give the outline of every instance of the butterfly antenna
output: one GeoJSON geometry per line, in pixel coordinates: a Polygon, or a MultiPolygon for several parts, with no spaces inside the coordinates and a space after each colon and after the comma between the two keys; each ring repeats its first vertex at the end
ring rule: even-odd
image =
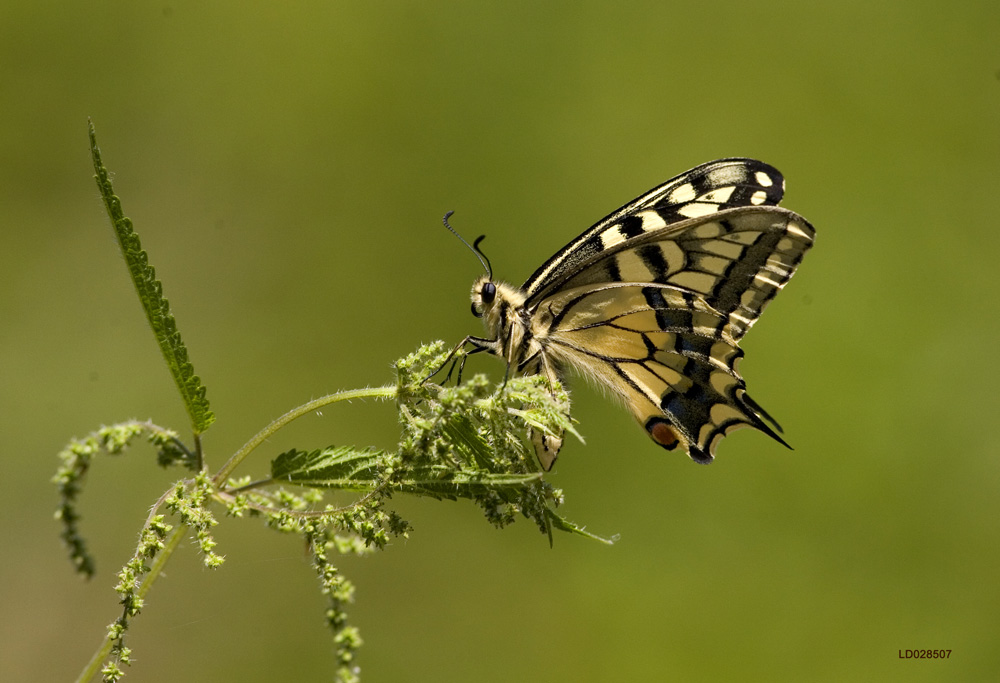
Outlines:
{"type": "Polygon", "coordinates": [[[454,211],[448,211],[443,218],[443,225],[451,232],[476,255],[487,272],[490,279],[493,277],[491,264],[485,254],[480,250],[478,245],[485,239],[485,234],[476,239],[471,246],[448,222],[449,217],[453,215],[454,211]]]}
{"type": "Polygon", "coordinates": [[[489,278],[492,280],[493,277],[491,264],[488,258],[479,248],[479,244],[485,239],[486,235],[480,235],[473,243],[473,247],[475,251],[480,258],[481,261],[485,261],[485,264],[489,278]]]}

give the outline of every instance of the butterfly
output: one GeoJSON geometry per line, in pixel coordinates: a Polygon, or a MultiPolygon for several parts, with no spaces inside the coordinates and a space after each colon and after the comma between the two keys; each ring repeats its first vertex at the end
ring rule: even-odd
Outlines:
{"type": "MultiPolygon", "coordinates": [[[[744,355],[738,342],[791,277],[814,240],[815,229],[800,215],[778,206],[784,191],[784,178],[773,166],[749,158],[726,158],[702,164],[654,188],[605,217],[550,258],[519,288],[493,279],[492,269],[475,242],[473,247],[487,271],[472,287],[472,311],[484,321],[489,337],[468,336],[461,345],[500,357],[516,375],[539,375],[561,383],[568,367],[620,398],[654,443],[670,451],[679,447],[698,463],[712,462],[719,441],[734,430],[751,426],[787,446],[777,422],[749,396],[737,366],[744,355]]],[[[550,471],[562,446],[562,436],[533,430],[531,437],[540,465],[550,471]]]]}

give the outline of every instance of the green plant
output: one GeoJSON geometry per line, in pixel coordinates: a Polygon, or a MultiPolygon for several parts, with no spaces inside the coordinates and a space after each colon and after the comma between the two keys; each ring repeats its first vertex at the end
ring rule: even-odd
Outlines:
{"type": "Polygon", "coordinates": [[[577,533],[605,542],[555,513],[563,494],[548,483],[522,437],[528,427],[552,433],[575,432],[568,416],[568,398],[560,386],[550,386],[542,377],[513,378],[496,388],[481,374],[450,388],[427,380],[452,357],[442,341],[426,345],[395,363],[395,381],[385,386],[333,393],[295,408],[262,429],[213,473],[202,450],[202,435],[214,421],[204,387],[194,371],[163,290],[103,166],[92,122],[90,140],[97,182],[142,306],[189,415],[193,441],[184,444],[176,432],[149,422],[128,421],[101,428],[81,439],[73,439],[60,454],[61,464],[54,478],[62,498],[56,515],[75,570],[90,578],[96,570],[81,533],[76,503],[94,455],[121,453],[139,437],[151,443],[161,466],[186,468],[192,475],[176,482],[157,500],[143,526],[135,553],[118,574],[117,592],[123,612],[109,627],[106,639],[82,672],[79,681],[90,680],[100,670],[104,681],[119,681],[132,656],[124,637],[152,585],[183,538],[193,532],[207,567],[218,568],[224,560],[216,551],[211,529],[218,523],[213,506],[234,518],[257,517],[273,530],[301,535],[306,541],[327,607],[325,615],[337,650],[337,680],[344,682],[360,680],[355,657],[362,638],[347,622],[346,608],[355,590],[332,561],[337,554],[362,554],[383,548],[392,537],[407,536],[412,527],[387,505],[396,493],[447,499],[468,498],[481,508],[488,521],[499,528],[514,522],[519,515],[532,520],[551,542],[553,529],[577,533]],[[272,460],[267,478],[232,477],[237,467],[269,437],[296,418],[331,404],[364,398],[395,402],[401,434],[396,450],[388,451],[342,446],[286,451],[272,460]],[[338,508],[322,502],[325,490],[352,491],[359,495],[353,503],[338,508]]]}

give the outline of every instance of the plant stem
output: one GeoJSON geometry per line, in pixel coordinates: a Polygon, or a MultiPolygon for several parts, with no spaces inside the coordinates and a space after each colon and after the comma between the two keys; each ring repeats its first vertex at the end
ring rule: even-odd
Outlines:
{"type": "Polygon", "coordinates": [[[397,391],[396,386],[388,386],[351,390],[334,393],[314,400],[295,408],[273,421],[241,447],[223,466],[212,479],[216,487],[221,487],[232,472],[253,450],[277,431],[295,419],[327,405],[342,401],[368,398],[385,399],[395,398],[397,391]]]}
{"type": "MultiPolygon", "coordinates": [[[[169,557],[178,546],[188,528],[181,524],[172,530],[163,548],[157,555],[153,565],[138,589],[137,595],[140,599],[145,597],[155,581],[161,573],[169,557]]],[[[85,683],[98,674],[101,666],[113,647],[114,643],[110,638],[105,638],[101,645],[78,678],[76,683],[85,683]]]]}

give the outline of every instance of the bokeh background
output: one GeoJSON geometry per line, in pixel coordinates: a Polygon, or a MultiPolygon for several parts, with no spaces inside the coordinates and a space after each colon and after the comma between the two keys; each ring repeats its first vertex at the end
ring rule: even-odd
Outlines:
{"type": "MultiPolygon", "coordinates": [[[[71,681],[118,612],[112,586],[149,506],[179,473],[158,471],[147,448],[96,462],[81,508],[100,574],[87,584],[71,573],[53,521],[55,455],[70,438],[111,422],[143,417],[184,431],[186,418],[133,293],[92,179],[85,127],[93,116],[107,166],[161,278],[218,420],[204,440],[214,466],[268,421],[293,406],[330,391],[388,382],[391,361],[433,338],[454,341],[481,328],[468,311],[467,291],[480,265],[439,223],[445,210],[468,238],[483,232],[497,274],[517,283],[578,232],[640,192],[698,163],[724,156],[758,156],[787,175],[786,204],[814,222],[819,239],[796,277],[744,342],[750,393],[783,423],[794,453],[748,430],[728,438],[709,468],[654,448],[626,413],[578,381],[574,409],[588,443],[569,442],[551,479],[566,492],[565,515],[599,534],[621,536],[613,547],[559,534],[552,549],[527,521],[497,532],[469,504],[397,499],[416,532],[374,556],[340,565],[359,588],[352,615],[366,642],[360,657],[365,681],[995,680],[1000,671],[1000,452],[997,354],[1000,236],[1000,5],[993,0],[956,2],[721,3],[506,2],[502,3],[190,2],[11,2],[0,5],[0,496],[4,557],[0,565],[0,679],[71,681]],[[900,649],[950,648],[949,660],[900,660],[900,649]]],[[[132,631],[133,680],[330,681],[334,661],[315,581],[300,543],[249,521],[225,520],[216,533],[228,561],[219,571],[204,570],[190,544],[175,556],[132,631]]],[[[391,406],[363,404],[335,408],[297,423],[243,468],[257,474],[280,449],[342,443],[391,447],[397,431],[391,406]]],[[[501,377],[500,363],[484,357],[469,367],[501,377]]]]}

